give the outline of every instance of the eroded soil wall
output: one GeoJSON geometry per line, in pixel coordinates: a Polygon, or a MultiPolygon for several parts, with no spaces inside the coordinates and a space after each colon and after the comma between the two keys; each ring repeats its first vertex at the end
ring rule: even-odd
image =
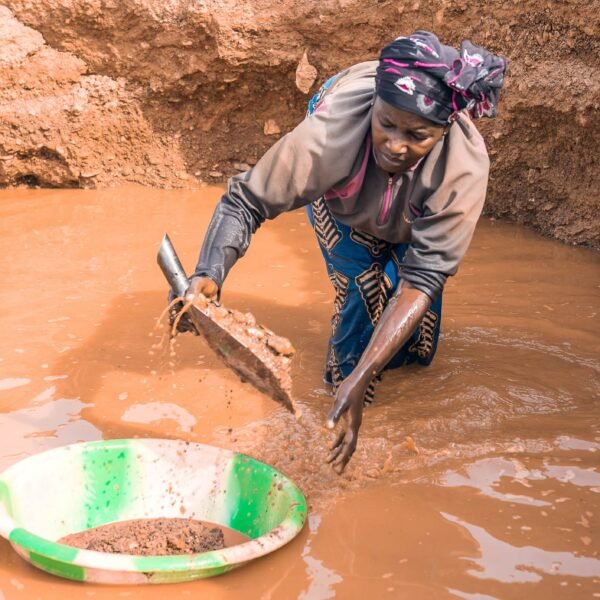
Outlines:
{"type": "Polygon", "coordinates": [[[600,3],[596,1],[491,0],[483,5],[464,1],[286,0],[275,2],[271,0],[44,0],[4,0],[0,15],[0,185],[24,185],[88,187],[114,185],[127,180],[162,187],[189,187],[203,181],[215,183],[254,163],[269,146],[302,118],[308,98],[328,76],[357,61],[376,58],[380,46],[394,37],[421,28],[435,31],[445,43],[458,45],[464,37],[510,58],[511,66],[498,119],[481,125],[493,162],[487,205],[488,214],[530,225],[542,233],[572,243],[600,247],[598,184],[600,112],[600,3]],[[296,71],[304,56],[317,75],[304,62],[303,79],[296,71]]]}

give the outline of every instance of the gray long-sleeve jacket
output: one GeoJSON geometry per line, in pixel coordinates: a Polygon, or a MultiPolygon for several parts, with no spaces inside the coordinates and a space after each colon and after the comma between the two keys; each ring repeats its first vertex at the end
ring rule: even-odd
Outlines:
{"type": "Polygon", "coordinates": [[[467,249],[484,204],[489,168],[489,161],[483,139],[468,117],[462,114],[450,127],[448,132],[412,170],[391,177],[376,165],[371,148],[370,127],[376,60],[355,65],[341,74],[320,99],[314,112],[271,147],[252,169],[231,178],[226,192],[217,206],[204,241],[195,274],[208,276],[221,286],[231,266],[245,253],[252,235],[264,220],[308,204],[324,196],[334,217],[345,224],[392,243],[410,243],[402,264],[402,277],[434,299],[441,290],[448,276],[454,274],[467,249]]]}

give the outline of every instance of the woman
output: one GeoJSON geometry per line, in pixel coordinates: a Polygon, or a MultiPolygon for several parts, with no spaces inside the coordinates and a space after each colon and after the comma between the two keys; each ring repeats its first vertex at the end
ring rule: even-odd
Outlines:
{"type": "Polygon", "coordinates": [[[465,41],[459,51],[441,44],[434,34],[420,30],[409,37],[400,37],[382,49],[379,61],[360,63],[329,79],[310,103],[306,119],[274,145],[250,171],[233,177],[212,218],[187,295],[189,300],[194,294],[216,297],[231,266],[246,252],[251,236],[264,220],[306,205],[337,295],[324,377],[334,387],[335,401],[327,422],[332,429],[343,415],[346,422],[331,449],[328,460],[340,474],[355,451],[364,405],[372,400],[374,383],[384,369],[414,362],[429,365],[435,353],[439,333],[442,290],[447,277],[454,274],[468,246],[485,200],[489,163],[483,140],[468,117],[494,116],[507,61],[465,41]]]}

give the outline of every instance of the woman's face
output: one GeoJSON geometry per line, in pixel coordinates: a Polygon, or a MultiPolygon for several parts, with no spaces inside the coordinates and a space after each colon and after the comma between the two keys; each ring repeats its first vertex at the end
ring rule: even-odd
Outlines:
{"type": "Polygon", "coordinates": [[[440,139],[446,128],[413,113],[399,109],[393,106],[376,96],[372,112],[371,127],[373,147],[376,161],[379,167],[390,173],[397,173],[405,171],[410,168],[429,152],[440,139]]]}

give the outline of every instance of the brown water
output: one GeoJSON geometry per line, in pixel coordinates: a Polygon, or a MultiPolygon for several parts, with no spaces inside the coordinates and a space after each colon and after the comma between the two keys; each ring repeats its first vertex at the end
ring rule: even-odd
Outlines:
{"type": "Polygon", "coordinates": [[[323,463],[331,434],[322,426],[331,401],[321,379],[333,294],[304,212],[287,214],[261,228],[247,255],[232,271],[222,297],[229,307],[254,313],[260,322],[291,340],[296,348],[293,389],[305,415],[300,422],[227,371],[198,337],[178,337],[172,356],[167,345],[152,348],[161,339],[153,324],[165,305],[166,285],[154,259],[162,234],[168,230],[187,269],[191,269],[219,190],[206,188],[200,192],[160,191],[132,187],[105,191],[4,191],[0,193],[0,265],[4,290],[0,306],[0,470],[35,452],[82,440],[137,436],[168,437],[215,444],[250,454],[280,468],[301,486],[311,505],[308,527],[284,549],[222,577],[165,587],[109,588],[60,580],[28,566],[0,539],[0,600],[129,597],[154,600],[204,594],[211,598],[397,598],[600,598],[599,514],[600,510],[600,324],[600,260],[596,254],[542,239],[520,228],[482,220],[460,273],[447,284],[440,349],[431,368],[410,367],[387,375],[378,388],[375,405],[367,410],[358,450],[347,475],[340,478],[323,463]],[[419,453],[405,439],[411,435],[419,453]]]}

